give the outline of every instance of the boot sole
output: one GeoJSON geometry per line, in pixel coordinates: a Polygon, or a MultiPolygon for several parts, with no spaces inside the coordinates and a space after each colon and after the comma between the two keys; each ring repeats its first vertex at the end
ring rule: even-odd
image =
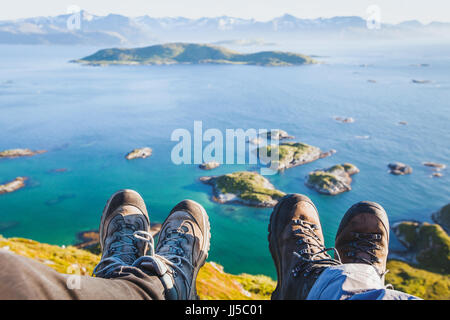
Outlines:
{"type": "Polygon", "coordinates": [[[300,201],[305,201],[312,205],[318,213],[317,209],[311,200],[306,196],[298,194],[291,194],[286,196],[279,200],[272,213],[270,217],[270,220],[268,228],[269,233],[268,237],[269,245],[269,249],[277,271],[277,285],[271,297],[272,300],[276,300],[278,297],[278,292],[280,288],[282,282],[282,278],[281,269],[282,271],[281,258],[279,257],[279,253],[277,237],[275,236],[276,232],[277,224],[276,218],[280,209],[282,201],[293,197],[295,196],[300,198],[300,201]]]}

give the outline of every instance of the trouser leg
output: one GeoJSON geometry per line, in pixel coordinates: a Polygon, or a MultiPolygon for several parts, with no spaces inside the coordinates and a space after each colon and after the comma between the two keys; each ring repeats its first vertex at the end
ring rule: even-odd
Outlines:
{"type": "Polygon", "coordinates": [[[149,276],[137,268],[128,266],[121,267],[111,274],[111,278],[107,279],[94,277],[62,274],[57,272],[49,267],[34,260],[0,249],[0,299],[113,299],[164,299],[164,288],[157,276],[149,276]]]}
{"type": "Polygon", "coordinates": [[[326,269],[319,277],[308,294],[307,300],[403,300],[418,299],[417,297],[398,291],[386,288],[382,280],[372,265],[352,263],[337,266],[333,266],[326,269]]]}

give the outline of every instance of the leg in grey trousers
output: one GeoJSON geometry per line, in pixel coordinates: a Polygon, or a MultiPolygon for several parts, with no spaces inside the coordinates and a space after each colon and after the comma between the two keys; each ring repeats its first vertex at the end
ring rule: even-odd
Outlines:
{"type": "Polygon", "coordinates": [[[62,274],[41,263],[0,248],[0,300],[11,299],[21,300],[66,299],[76,300],[81,299],[91,299],[102,300],[111,299],[156,300],[165,299],[163,285],[157,276],[149,276],[136,267],[124,266],[113,273],[109,279],[98,278],[94,277],[62,274]]]}

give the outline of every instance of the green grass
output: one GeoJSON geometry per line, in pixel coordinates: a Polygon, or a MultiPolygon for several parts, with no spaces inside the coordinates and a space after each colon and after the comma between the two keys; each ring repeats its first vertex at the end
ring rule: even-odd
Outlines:
{"type": "Polygon", "coordinates": [[[295,53],[274,51],[270,51],[247,54],[242,54],[222,47],[205,44],[181,43],[171,43],[167,44],[148,46],[150,47],[124,49],[118,48],[102,49],[91,55],[73,62],[104,65],[113,64],[173,64],[178,63],[201,64],[205,63],[226,64],[243,64],[273,66],[286,66],[316,63],[311,57],[304,55],[295,53]]]}
{"type": "Polygon", "coordinates": [[[346,172],[352,171],[357,169],[356,166],[350,163],[346,163],[342,164],[342,166],[346,172]]]}
{"type": "Polygon", "coordinates": [[[386,275],[386,283],[389,283],[393,285],[395,289],[429,300],[450,300],[450,278],[448,275],[444,275],[413,267],[403,262],[393,260],[389,260],[387,266],[390,271],[386,275]]]}
{"type": "Polygon", "coordinates": [[[308,179],[308,183],[311,184],[316,185],[323,189],[329,189],[330,187],[338,182],[338,180],[334,174],[328,172],[322,171],[314,171],[309,174],[308,179]]]}
{"type": "Polygon", "coordinates": [[[401,223],[400,223],[397,228],[398,235],[399,234],[404,242],[409,246],[413,246],[416,244],[418,237],[418,228],[419,224],[415,222],[406,221],[401,223]]]}
{"type": "Polygon", "coordinates": [[[419,254],[417,256],[417,260],[422,267],[428,270],[445,274],[450,274],[450,238],[447,233],[443,230],[441,226],[434,224],[423,223],[420,228],[418,233],[417,246],[419,250],[419,254]]]}
{"type": "Polygon", "coordinates": [[[450,203],[441,208],[438,214],[440,223],[448,228],[450,227],[450,203]]]}
{"type": "Polygon", "coordinates": [[[403,222],[398,225],[397,234],[409,245],[409,249],[417,253],[416,258],[418,263],[418,267],[434,272],[445,274],[450,274],[450,238],[443,228],[436,224],[408,222],[403,222]]]}
{"type": "Polygon", "coordinates": [[[279,161],[282,162],[286,161],[297,160],[301,158],[304,154],[310,152],[314,147],[307,144],[302,143],[298,142],[287,142],[277,145],[271,145],[262,147],[258,150],[260,155],[262,155],[262,151],[266,148],[267,157],[271,157],[273,152],[278,152],[279,156],[279,161]]]}
{"type": "MultiPolygon", "coordinates": [[[[275,282],[268,277],[248,274],[234,275],[224,272],[222,266],[208,262],[203,266],[198,275],[197,282],[197,289],[200,299],[224,299],[229,300],[270,299],[270,295],[275,287],[275,282]]],[[[17,254],[34,259],[52,268],[61,273],[68,273],[69,268],[73,265],[78,265],[82,275],[91,275],[93,270],[100,260],[100,255],[94,254],[90,252],[70,246],[65,248],[53,245],[46,244],[27,239],[19,238],[3,238],[0,234],[0,248],[5,248],[17,254]]]]}
{"type": "MultiPolygon", "coordinates": [[[[201,299],[232,300],[263,299],[269,299],[277,283],[265,275],[252,275],[246,274],[234,275],[224,272],[223,267],[209,261],[203,266],[198,275],[197,282],[197,291],[201,299]]],[[[31,258],[43,263],[59,272],[66,273],[69,266],[76,264],[80,267],[82,274],[89,275],[100,260],[100,256],[71,246],[64,248],[58,246],[41,243],[31,240],[19,238],[4,238],[0,235],[0,248],[7,247],[11,251],[23,256],[31,258]]],[[[427,299],[450,299],[450,278],[446,275],[431,272],[411,266],[403,262],[392,260],[387,263],[390,271],[386,276],[386,282],[394,285],[395,289],[427,299]]]]}
{"type": "Polygon", "coordinates": [[[0,248],[4,247],[8,247],[10,251],[17,253],[17,254],[31,258],[41,262],[61,273],[67,273],[68,268],[74,264],[78,265],[82,274],[90,275],[97,264],[100,260],[100,256],[71,246],[64,248],[58,246],[46,244],[27,239],[19,238],[3,238],[0,234],[0,248]]]}
{"type": "Polygon", "coordinates": [[[269,201],[273,199],[278,199],[286,195],[282,192],[275,189],[269,189],[264,186],[267,180],[262,176],[257,173],[253,172],[241,171],[219,176],[216,181],[217,188],[223,193],[232,193],[238,195],[242,199],[246,200],[265,201],[269,201]]]}

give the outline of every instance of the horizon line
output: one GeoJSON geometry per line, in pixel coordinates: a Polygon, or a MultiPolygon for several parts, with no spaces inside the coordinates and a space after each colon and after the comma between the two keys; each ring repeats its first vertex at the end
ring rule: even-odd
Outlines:
{"type": "MultiPolygon", "coordinates": [[[[352,17],[359,18],[363,20],[367,20],[365,17],[356,15],[344,15],[324,16],[320,16],[313,18],[303,18],[287,12],[281,15],[273,17],[267,20],[258,20],[255,18],[251,18],[232,16],[227,15],[209,16],[202,16],[197,18],[184,16],[152,16],[148,14],[132,16],[124,15],[125,14],[111,12],[107,14],[103,15],[96,14],[83,9],[81,9],[80,12],[85,12],[88,14],[98,17],[106,17],[112,15],[116,15],[125,17],[130,18],[134,18],[147,17],[157,19],[171,18],[172,19],[182,18],[190,20],[208,19],[221,18],[229,18],[247,20],[258,22],[266,23],[276,19],[281,18],[285,16],[291,16],[297,19],[304,20],[313,20],[324,19],[343,18],[352,17]]],[[[41,15],[22,17],[10,19],[4,19],[0,18],[0,22],[11,21],[17,21],[35,18],[49,18],[74,14],[72,13],[60,13],[62,14],[50,15],[41,15]]],[[[424,26],[428,25],[432,23],[450,23],[450,20],[446,21],[442,21],[434,20],[427,22],[423,22],[419,19],[410,19],[397,22],[393,22],[383,21],[380,23],[395,25],[401,24],[407,22],[418,22],[424,26]]]]}

